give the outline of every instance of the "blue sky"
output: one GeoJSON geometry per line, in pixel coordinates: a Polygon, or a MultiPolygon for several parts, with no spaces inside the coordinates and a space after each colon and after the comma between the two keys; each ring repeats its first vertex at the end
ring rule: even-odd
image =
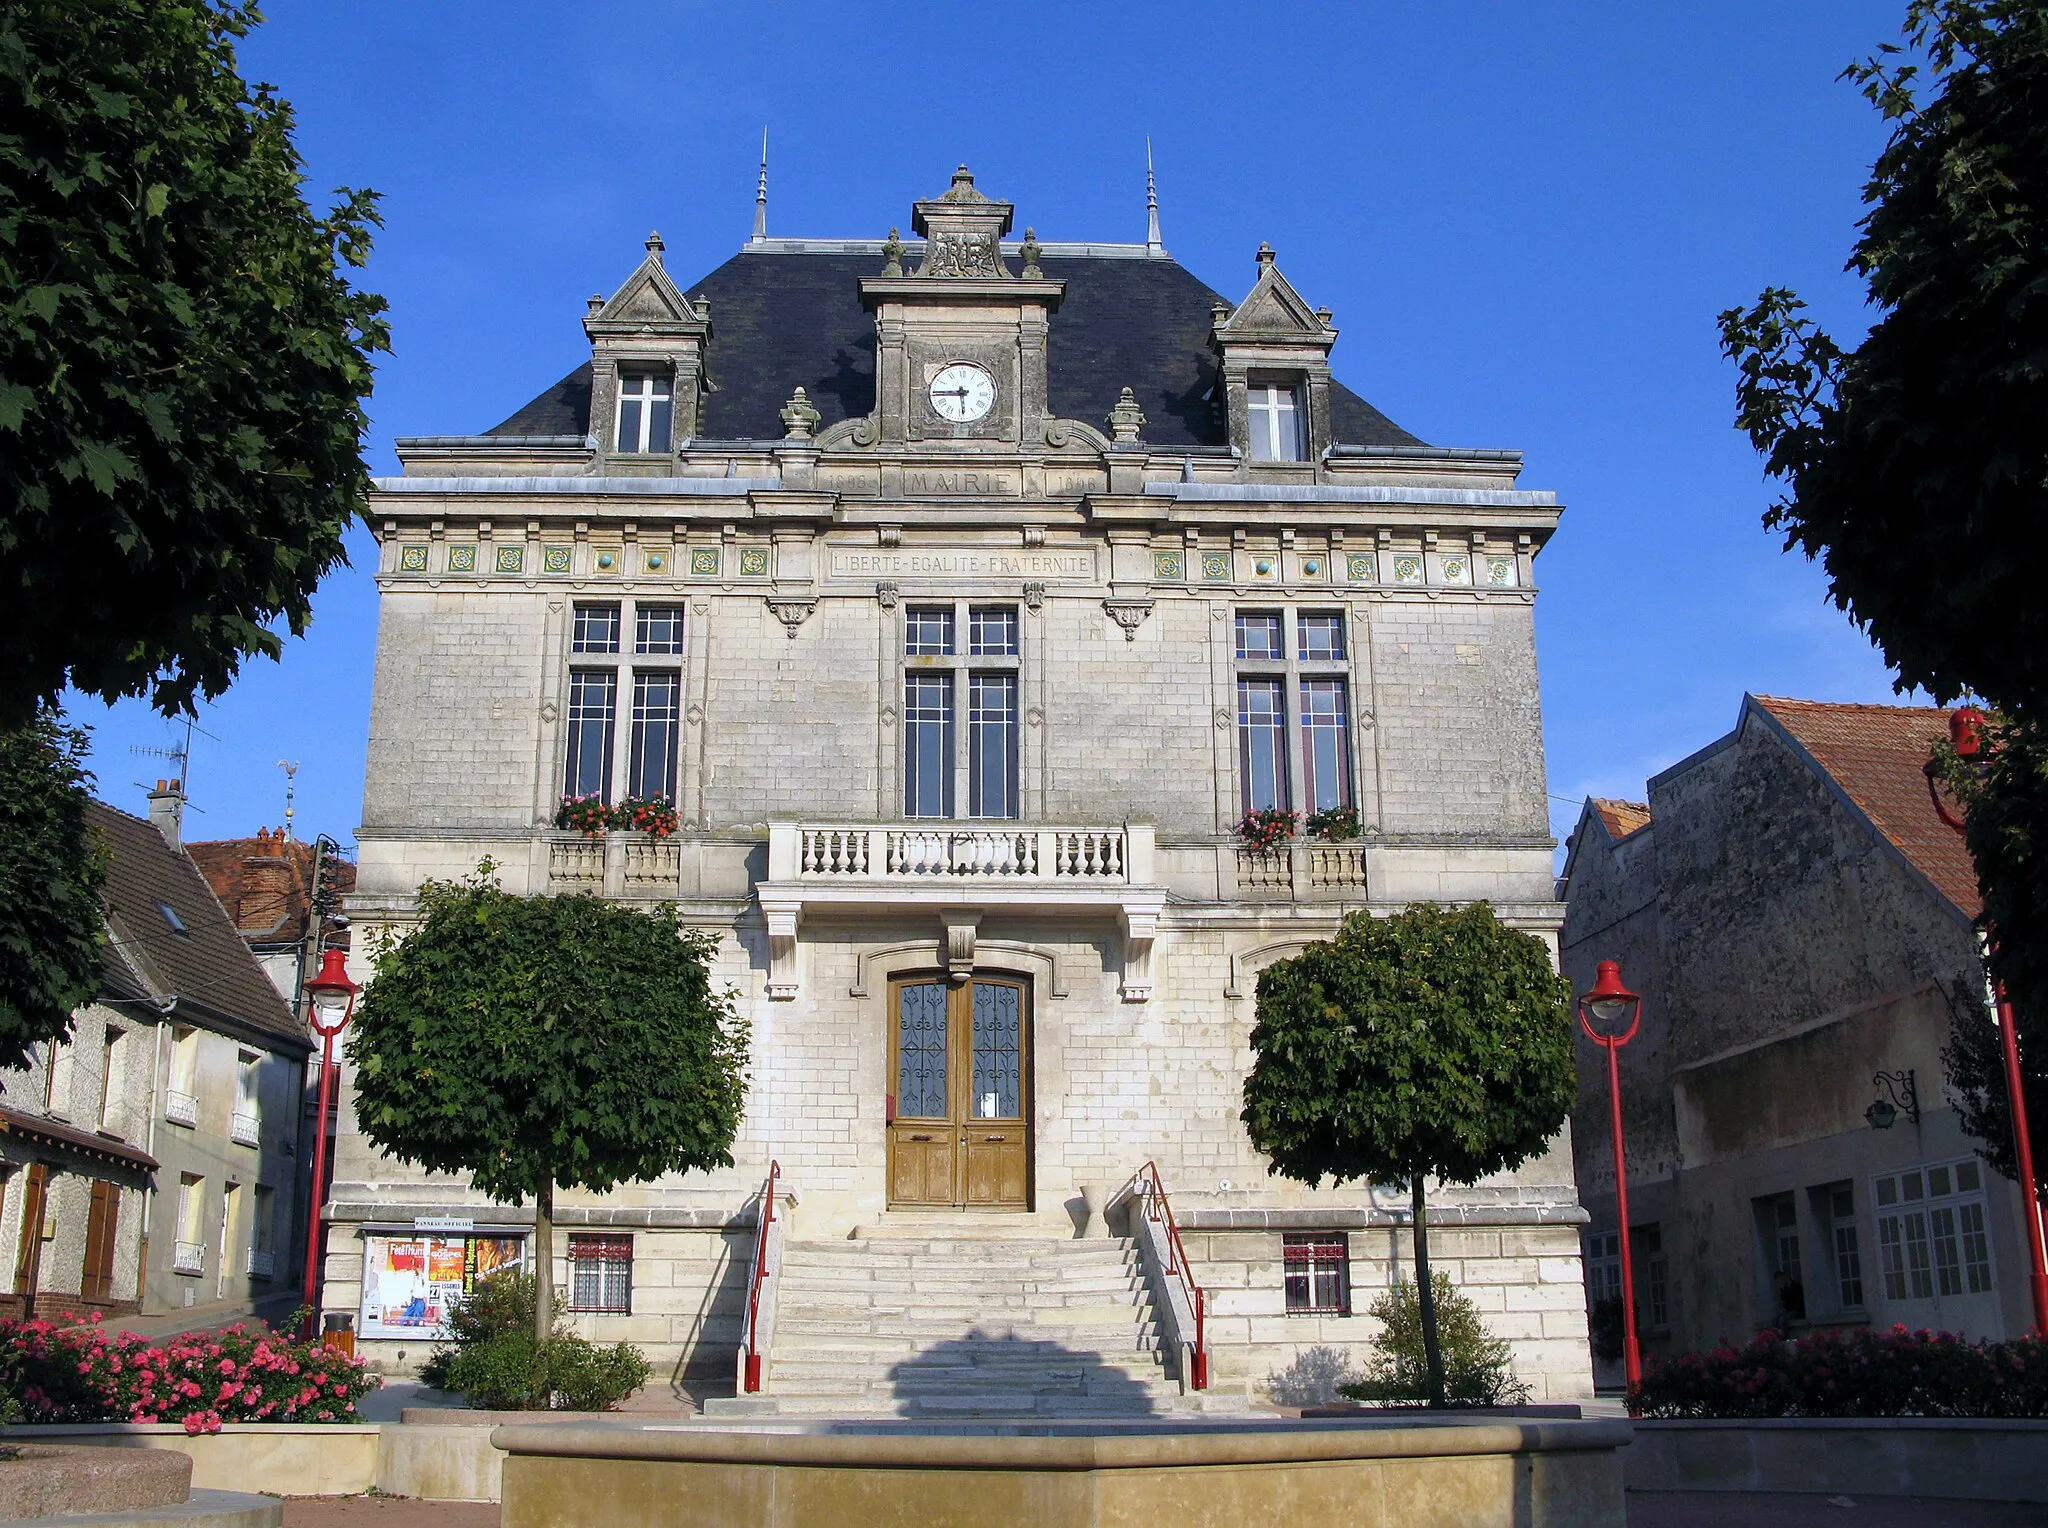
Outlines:
{"type": "MultiPolygon", "coordinates": [[[[1841,271],[1882,127],[1839,70],[1895,33],[1903,3],[1293,5],[838,5],[278,3],[243,51],[244,73],[274,83],[297,108],[313,198],[342,183],[381,190],[386,224],[364,282],[390,299],[395,340],[370,404],[372,470],[394,472],[393,436],[484,430],[579,362],[583,300],[624,280],[656,227],[684,284],[727,258],[749,234],[761,128],[770,129],[771,233],[879,237],[963,160],[1044,239],[1142,240],[1145,137],[1155,146],[1166,243],[1183,264],[1234,299],[1250,288],[1261,239],[1308,301],[1335,310],[1337,375],[1428,442],[1525,451],[1524,487],[1555,489],[1569,508],[1538,568],[1540,653],[1556,831],[1567,832],[1585,793],[1640,795],[1644,778],[1725,732],[1744,690],[1831,700],[1890,700],[1885,665],[1825,599],[1822,577],[1759,526],[1770,491],[1732,421],[1732,369],[1717,355],[1715,314],[1773,283],[1795,286],[1841,337],[1863,326],[1859,286],[1841,271]]],[[[318,594],[313,630],[201,713],[192,761],[190,837],[239,835],[282,820],[284,758],[299,762],[297,828],[349,839],[358,821],[376,615],[367,536],[318,594]]],[[[102,797],[135,812],[164,761],[136,753],[184,735],[140,706],[81,703],[102,797]]]]}

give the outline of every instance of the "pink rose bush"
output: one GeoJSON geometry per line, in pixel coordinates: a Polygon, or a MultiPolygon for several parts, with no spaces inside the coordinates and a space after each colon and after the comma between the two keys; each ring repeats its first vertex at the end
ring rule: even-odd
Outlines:
{"type": "Polygon", "coordinates": [[[1901,1324],[1881,1333],[1870,1329],[1824,1330],[1793,1340],[1768,1329],[1740,1349],[1724,1342],[1710,1352],[1647,1360],[1641,1384],[1630,1399],[1637,1414],[1652,1418],[1861,1417],[1921,1416],[2030,1418],[2048,1416],[2048,1339],[2033,1334],[2004,1342],[1972,1342],[1955,1333],[1910,1330],[1901,1324]]]}
{"type": "Polygon", "coordinates": [[[18,1398],[22,1423],[122,1422],[182,1424],[188,1434],[216,1432],[227,1422],[351,1422],[359,1420],[355,1402],[382,1382],[358,1360],[315,1343],[297,1341],[260,1325],[181,1335],[159,1346],[134,1333],[110,1333],[99,1321],[0,1321],[0,1391],[18,1398]]]}

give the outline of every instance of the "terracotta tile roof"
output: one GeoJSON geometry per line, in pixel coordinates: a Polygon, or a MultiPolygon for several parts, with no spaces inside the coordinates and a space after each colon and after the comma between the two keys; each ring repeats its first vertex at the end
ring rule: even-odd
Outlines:
{"type": "Polygon", "coordinates": [[[1651,820],[1650,808],[1645,804],[1610,798],[1589,798],[1588,806],[1599,819],[1611,838],[1618,841],[1648,825],[1651,820]]]}
{"type": "Polygon", "coordinates": [[[1935,708],[1824,703],[1755,695],[1752,701],[1780,724],[1840,788],[1881,834],[1957,908],[1973,919],[1982,910],[1975,868],[1960,835],[1942,822],[1931,804],[1923,768],[1936,742],[1947,736],[1949,711],[1935,708]]]}
{"type": "MultiPolygon", "coordinates": [[[[256,837],[186,842],[183,848],[207,880],[245,940],[290,942],[305,938],[308,927],[313,866],[313,845],[265,828],[256,837]]],[[[343,859],[334,863],[334,886],[343,893],[353,889],[355,866],[343,859]]]]}

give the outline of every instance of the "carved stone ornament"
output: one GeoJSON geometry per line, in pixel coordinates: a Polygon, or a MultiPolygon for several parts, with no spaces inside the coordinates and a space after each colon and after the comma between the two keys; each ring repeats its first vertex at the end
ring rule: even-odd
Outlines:
{"type": "Polygon", "coordinates": [[[701,725],[704,717],[703,709],[700,704],[692,703],[685,713],[688,723],[693,726],[701,725]]]}
{"type": "Polygon", "coordinates": [[[983,915],[980,909],[946,908],[940,912],[943,935],[943,953],[946,964],[948,981],[956,986],[971,979],[974,967],[977,929],[983,915]]]}
{"type": "Polygon", "coordinates": [[[855,422],[850,433],[849,439],[854,446],[863,448],[873,446],[879,438],[879,425],[873,417],[866,417],[855,422]]]}
{"type": "Polygon", "coordinates": [[[805,388],[799,385],[779,413],[785,426],[786,438],[794,440],[809,440],[823,416],[808,399],[805,388]]]}
{"type": "Polygon", "coordinates": [[[1151,611],[1154,602],[1149,599],[1108,599],[1104,601],[1104,609],[1124,630],[1127,641],[1135,641],[1137,631],[1151,611]]]}
{"type": "Polygon", "coordinates": [[[876,596],[880,607],[886,610],[894,610],[897,606],[901,588],[897,582],[885,581],[876,585],[876,596]]]}
{"type": "Polygon", "coordinates": [[[1042,279],[1042,272],[1036,263],[1042,250],[1035,237],[1035,229],[1027,227],[1025,237],[1020,249],[1020,255],[1024,263],[1021,274],[1024,279],[1031,280],[1042,279]]]}
{"type": "Polygon", "coordinates": [[[1070,436],[1063,423],[1057,420],[1049,420],[1043,429],[1043,437],[1046,444],[1055,449],[1063,449],[1068,443],[1070,436]]]}
{"type": "Polygon", "coordinates": [[[766,601],[770,609],[784,625],[789,639],[795,640],[798,628],[814,610],[816,603],[815,597],[803,596],[769,596],[766,601]]]}
{"type": "Polygon", "coordinates": [[[1148,420],[1136,399],[1132,388],[1127,386],[1121,390],[1119,399],[1107,416],[1113,440],[1119,443],[1134,443],[1138,441],[1140,431],[1148,420]]]}
{"type": "Polygon", "coordinates": [[[892,226],[883,247],[884,262],[881,274],[886,277],[899,277],[903,275],[902,258],[903,247],[900,238],[898,228],[892,226]]]}
{"type": "Polygon", "coordinates": [[[929,278],[1001,278],[1011,274],[1000,258],[999,240],[992,234],[940,233],[928,238],[925,256],[917,274],[929,278]]]}
{"type": "Polygon", "coordinates": [[[543,722],[551,723],[555,720],[558,713],[553,701],[544,701],[540,708],[540,715],[543,722]]]}
{"type": "Polygon", "coordinates": [[[1045,599],[1046,586],[1043,582],[1026,582],[1023,587],[1024,600],[1028,610],[1034,613],[1041,611],[1045,599]]]}

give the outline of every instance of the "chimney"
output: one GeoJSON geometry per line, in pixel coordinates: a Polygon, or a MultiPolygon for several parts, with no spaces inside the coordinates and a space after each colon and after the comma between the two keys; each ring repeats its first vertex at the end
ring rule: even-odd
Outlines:
{"type": "Polygon", "coordinates": [[[173,850],[181,849],[182,811],[185,800],[180,780],[159,780],[154,789],[148,793],[149,819],[173,850]]]}

